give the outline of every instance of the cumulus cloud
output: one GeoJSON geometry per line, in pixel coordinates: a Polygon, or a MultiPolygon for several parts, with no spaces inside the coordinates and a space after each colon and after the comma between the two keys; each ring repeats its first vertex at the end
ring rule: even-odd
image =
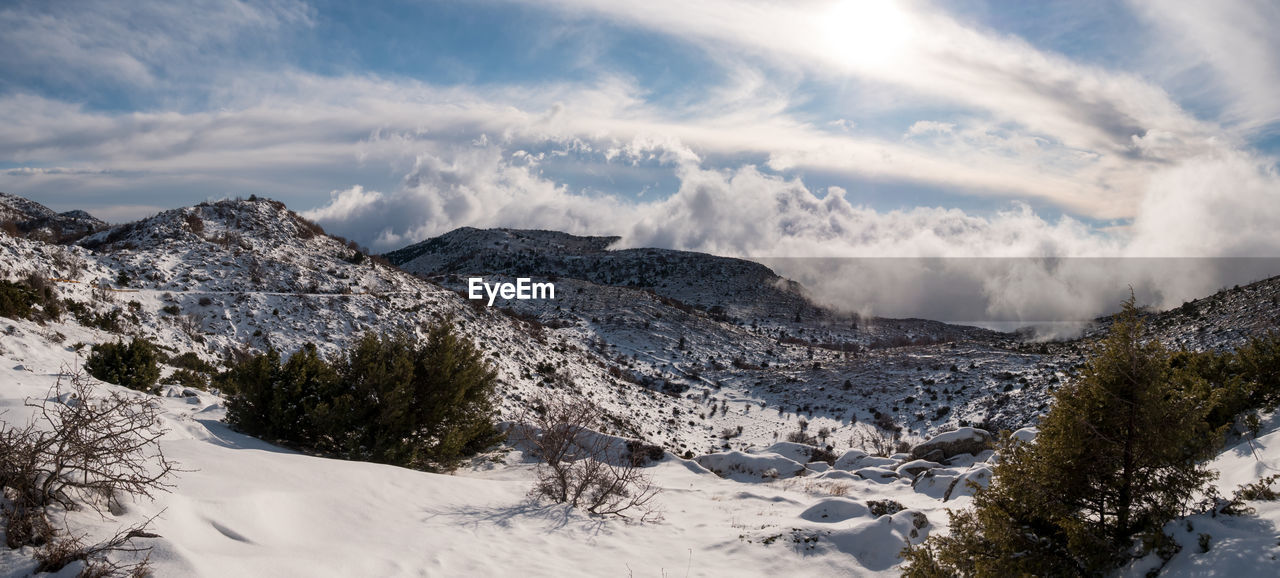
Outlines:
{"type": "Polygon", "coordinates": [[[706,168],[697,156],[668,141],[662,153],[644,152],[653,142],[637,143],[624,155],[637,158],[659,153],[671,163],[681,185],[667,198],[638,203],[578,194],[539,175],[523,151],[509,152],[499,143],[484,141],[445,153],[419,155],[399,189],[389,195],[353,190],[334,193],[330,204],[305,214],[344,234],[371,240],[375,249],[388,250],[462,226],[557,229],[579,234],[622,235],[618,247],[664,247],[755,259],[806,285],[817,300],[841,309],[874,315],[927,317],[952,321],[1034,323],[1084,321],[1114,308],[1131,286],[1145,303],[1167,308],[1224,286],[1259,279],[1280,262],[1280,238],[1272,226],[1280,217],[1254,208],[1275,199],[1278,178],[1247,156],[1225,150],[1220,157],[1168,168],[1147,191],[1142,215],[1125,231],[1104,231],[1067,216],[1046,220],[1022,202],[991,215],[972,215],[960,210],[924,207],[882,212],[849,201],[839,186],[813,192],[804,182],[762,172],[758,167],[706,168]],[[1219,218],[1199,218],[1212,204],[1219,218]],[[1230,257],[1270,257],[1259,261],[1230,257]]]}
{"type": "Polygon", "coordinates": [[[369,244],[375,250],[391,250],[462,226],[542,228],[585,234],[609,229],[617,217],[626,214],[625,205],[613,199],[569,193],[563,186],[538,176],[523,151],[509,152],[483,139],[471,145],[437,153],[420,153],[396,190],[389,193],[366,191],[359,187],[332,193],[330,203],[301,214],[369,244]]]}

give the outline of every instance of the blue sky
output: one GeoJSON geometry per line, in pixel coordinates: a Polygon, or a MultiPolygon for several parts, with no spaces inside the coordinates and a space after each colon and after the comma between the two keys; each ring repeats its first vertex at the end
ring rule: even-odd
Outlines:
{"type": "Polygon", "coordinates": [[[1280,208],[1276,156],[1280,151],[1280,5],[1267,0],[1192,3],[1156,0],[995,1],[737,0],[618,2],[610,0],[336,1],[267,0],[230,2],[10,2],[0,8],[0,155],[0,190],[28,196],[61,211],[80,207],[117,222],[212,198],[254,194],[272,197],[375,250],[389,250],[461,226],[510,226],[622,235],[626,242],[749,256],[1127,256],[1278,256],[1280,208]]]}

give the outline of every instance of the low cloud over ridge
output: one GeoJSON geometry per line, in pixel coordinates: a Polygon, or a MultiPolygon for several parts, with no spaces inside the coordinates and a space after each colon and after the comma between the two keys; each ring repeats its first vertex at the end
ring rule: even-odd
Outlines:
{"type": "Polygon", "coordinates": [[[418,155],[398,190],[386,193],[366,191],[359,187],[331,193],[331,203],[303,214],[349,236],[369,242],[375,250],[389,250],[463,226],[555,229],[573,233],[622,235],[619,247],[661,247],[756,259],[805,284],[818,300],[846,310],[878,315],[931,317],[964,322],[1047,322],[1084,320],[1112,310],[1131,285],[1148,304],[1167,308],[1226,286],[1257,279],[1279,261],[1239,260],[1234,257],[1280,257],[1280,233],[1269,224],[1280,221],[1275,200],[1280,182],[1275,170],[1251,155],[1225,148],[1158,173],[1142,198],[1142,210],[1129,225],[1103,229],[1066,216],[1046,220],[1021,202],[990,215],[973,215],[957,209],[923,207],[883,212],[850,202],[839,186],[814,192],[802,180],[779,177],[748,164],[729,169],[705,169],[697,154],[674,143],[635,145],[613,153],[618,158],[662,156],[680,180],[676,193],[650,202],[576,193],[539,174],[539,160],[485,140],[451,151],[418,155]]]}

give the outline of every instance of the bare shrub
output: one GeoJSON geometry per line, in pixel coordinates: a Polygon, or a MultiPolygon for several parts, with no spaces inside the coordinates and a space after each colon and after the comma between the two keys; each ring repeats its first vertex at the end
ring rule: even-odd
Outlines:
{"type": "Polygon", "coordinates": [[[535,400],[535,410],[528,412],[516,428],[517,438],[527,444],[535,456],[542,460],[537,469],[537,480],[531,491],[532,496],[570,505],[596,515],[626,517],[637,514],[641,520],[650,521],[660,517],[653,500],[660,491],[638,465],[630,445],[615,438],[597,433],[602,427],[603,411],[591,401],[581,398],[545,395],[535,400]]]}
{"type": "Polygon", "coordinates": [[[190,213],[185,216],[185,221],[190,231],[194,234],[198,236],[202,234],[204,230],[204,223],[202,218],[196,213],[190,213]]]}
{"type": "Polygon", "coordinates": [[[802,430],[798,430],[793,432],[788,433],[785,439],[789,442],[807,445],[815,445],[819,442],[816,437],[808,434],[802,430]]]}
{"type": "Polygon", "coordinates": [[[96,283],[91,283],[91,295],[95,301],[104,302],[114,302],[114,296],[108,283],[104,281],[100,281],[96,283]]]}
{"type": "Polygon", "coordinates": [[[190,313],[192,314],[179,315],[172,318],[175,326],[191,339],[196,340],[201,336],[202,316],[197,313],[190,313]]]}
{"type": "Polygon", "coordinates": [[[151,547],[143,547],[132,544],[134,538],[154,538],[159,536],[147,530],[154,517],[141,523],[124,529],[116,533],[112,538],[93,544],[85,544],[83,537],[71,537],[46,543],[35,551],[34,556],[38,563],[35,571],[39,573],[48,572],[56,572],[74,562],[81,561],[85,563],[78,577],[97,577],[120,576],[137,577],[150,576],[149,555],[144,554],[140,561],[132,563],[112,561],[108,558],[108,554],[117,552],[130,553],[148,553],[151,547]]]}
{"type": "Polygon", "coordinates": [[[859,442],[859,446],[870,455],[880,457],[888,457],[896,453],[900,445],[901,434],[897,432],[891,432],[880,430],[872,430],[870,433],[863,431],[858,432],[859,442]]]}
{"type": "Polygon", "coordinates": [[[263,262],[259,259],[255,257],[250,260],[248,272],[251,284],[255,287],[260,288],[264,286],[267,271],[263,262]]]}
{"type": "Polygon", "coordinates": [[[65,391],[61,377],[44,402],[26,404],[38,410],[36,419],[22,427],[0,424],[0,485],[7,500],[0,512],[4,518],[6,542],[9,547],[36,546],[40,572],[55,571],[75,560],[85,561],[96,576],[134,570],[138,565],[121,566],[104,560],[107,553],[123,551],[142,552],[148,549],[127,544],[136,537],[154,537],[144,530],[150,521],[129,528],[104,542],[85,546],[81,537],[60,538],[50,518],[51,511],[77,510],[86,506],[105,515],[126,496],[153,497],[153,493],[170,489],[165,480],[175,472],[177,464],[166,458],[157,442],[165,432],[158,425],[158,406],[154,400],[115,392],[95,400],[83,373],[64,371],[70,378],[69,391],[65,391]]]}
{"type": "Polygon", "coordinates": [[[833,466],[838,457],[834,452],[834,448],[829,445],[824,447],[813,447],[810,451],[809,463],[824,462],[833,466]]]}

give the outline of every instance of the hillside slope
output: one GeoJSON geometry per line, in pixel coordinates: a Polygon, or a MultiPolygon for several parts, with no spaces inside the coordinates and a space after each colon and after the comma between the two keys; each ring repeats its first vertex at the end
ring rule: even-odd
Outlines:
{"type": "Polygon", "coordinates": [[[71,242],[91,233],[107,227],[106,223],[81,210],[75,210],[58,213],[43,205],[22,197],[0,192],[0,226],[11,228],[11,232],[26,237],[57,243],[71,242]]]}

